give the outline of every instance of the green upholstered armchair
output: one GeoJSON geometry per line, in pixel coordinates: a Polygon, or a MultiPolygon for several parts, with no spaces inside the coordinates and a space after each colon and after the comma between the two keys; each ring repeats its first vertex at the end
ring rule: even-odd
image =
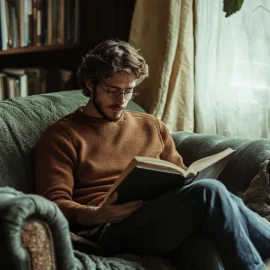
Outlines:
{"type": "MultiPolygon", "coordinates": [[[[0,151],[0,269],[45,270],[64,269],[145,269],[143,265],[149,264],[149,258],[145,258],[138,263],[137,257],[109,257],[94,243],[81,239],[70,233],[67,220],[55,204],[42,197],[35,194],[33,149],[43,131],[50,125],[61,117],[75,110],[86,103],[89,99],[82,95],[80,90],[65,91],[41,95],[30,96],[24,98],[20,97],[0,102],[0,140],[1,144],[0,151]]],[[[132,110],[143,111],[136,103],[130,102],[128,108],[132,110]]],[[[154,264],[161,265],[159,258],[154,264]]],[[[152,269],[160,269],[155,266],[152,269]]]]}
{"type": "MultiPolygon", "coordinates": [[[[59,269],[137,269],[174,269],[164,259],[152,257],[141,257],[130,254],[122,254],[112,257],[103,254],[99,247],[89,241],[81,242],[69,232],[68,222],[55,204],[35,194],[33,149],[41,134],[48,126],[61,117],[73,111],[78,107],[85,104],[88,100],[82,95],[80,90],[75,90],[48,94],[32,96],[24,98],[20,97],[0,102],[0,140],[1,144],[0,151],[0,269],[46,270],[59,269]]],[[[236,148],[237,151],[233,158],[223,171],[219,180],[223,182],[230,191],[237,194],[246,190],[252,180],[259,170],[260,164],[270,156],[270,139],[261,139],[252,141],[244,139],[230,139],[221,136],[206,134],[198,134],[180,131],[171,133],[177,149],[188,165],[195,160],[219,151],[228,147],[236,148]]],[[[143,111],[140,107],[133,102],[129,103],[129,109],[143,111]]]]}

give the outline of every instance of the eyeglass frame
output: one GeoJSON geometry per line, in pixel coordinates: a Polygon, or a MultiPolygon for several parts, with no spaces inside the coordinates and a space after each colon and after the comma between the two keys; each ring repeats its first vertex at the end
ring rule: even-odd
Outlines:
{"type": "MultiPolygon", "coordinates": [[[[119,96],[123,94],[125,99],[125,100],[130,101],[134,99],[135,97],[136,96],[140,94],[138,93],[140,92],[136,91],[136,85],[133,89],[132,92],[127,92],[125,91],[121,92],[119,91],[123,89],[112,91],[106,90],[102,85],[100,82],[99,84],[103,90],[107,93],[108,98],[114,100],[112,99],[117,99],[119,96]],[[128,94],[132,94],[132,95],[131,99],[127,99],[126,96],[128,94]],[[119,94],[115,97],[111,97],[108,95],[112,94],[115,94],[117,93],[119,94]]],[[[109,86],[104,83],[105,86],[109,87],[109,86]]]]}

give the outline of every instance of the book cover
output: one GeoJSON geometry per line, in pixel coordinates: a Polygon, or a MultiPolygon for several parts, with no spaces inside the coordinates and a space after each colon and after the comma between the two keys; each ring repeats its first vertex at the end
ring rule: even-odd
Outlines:
{"type": "Polygon", "coordinates": [[[101,205],[104,204],[114,191],[117,191],[118,195],[117,203],[122,203],[135,200],[142,200],[147,201],[152,199],[171,189],[177,188],[191,183],[191,182],[206,178],[211,178],[216,179],[227,164],[232,156],[231,154],[236,151],[230,148],[211,156],[203,158],[192,163],[186,170],[170,162],[154,158],[135,156],[124,171],[121,174],[109,191],[105,197],[101,205]]]}

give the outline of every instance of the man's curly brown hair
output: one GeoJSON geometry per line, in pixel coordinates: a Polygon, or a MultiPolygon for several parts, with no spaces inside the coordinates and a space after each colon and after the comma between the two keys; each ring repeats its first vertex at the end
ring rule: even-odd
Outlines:
{"type": "Polygon", "coordinates": [[[133,74],[136,80],[136,85],[142,82],[148,75],[148,66],[143,57],[134,47],[127,42],[121,40],[115,39],[110,39],[104,41],[98,45],[83,57],[81,64],[78,68],[77,75],[77,82],[82,91],[85,96],[90,97],[90,93],[86,86],[86,82],[90,80],[94,86],[100,82],[105,79],[110,78],[122,72],[126,72],[130,74],[133,74]]]}

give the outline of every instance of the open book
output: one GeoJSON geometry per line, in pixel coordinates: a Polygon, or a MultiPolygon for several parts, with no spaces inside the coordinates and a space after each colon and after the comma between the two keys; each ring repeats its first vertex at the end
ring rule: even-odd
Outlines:
{"type": "Polygon", "coordinates": [[[231,156],[229,155],[236,151],[228,147],[227,149],[214,155],[203,158],[192,163],[186,170],[170,162],[154,158],[139,156],[135,156],[126,168],[120,175],[114,184],[107,193],[101,205],[104,204],[114,191],[118,191],[118,198],[117,203],[121,203],[134,200],[149,200],[171,189],[183,186],[183,185],[188,184],[195,180],[206,178],[211,178],[216,179],[222,171],[229,161],[231,156]]]}

